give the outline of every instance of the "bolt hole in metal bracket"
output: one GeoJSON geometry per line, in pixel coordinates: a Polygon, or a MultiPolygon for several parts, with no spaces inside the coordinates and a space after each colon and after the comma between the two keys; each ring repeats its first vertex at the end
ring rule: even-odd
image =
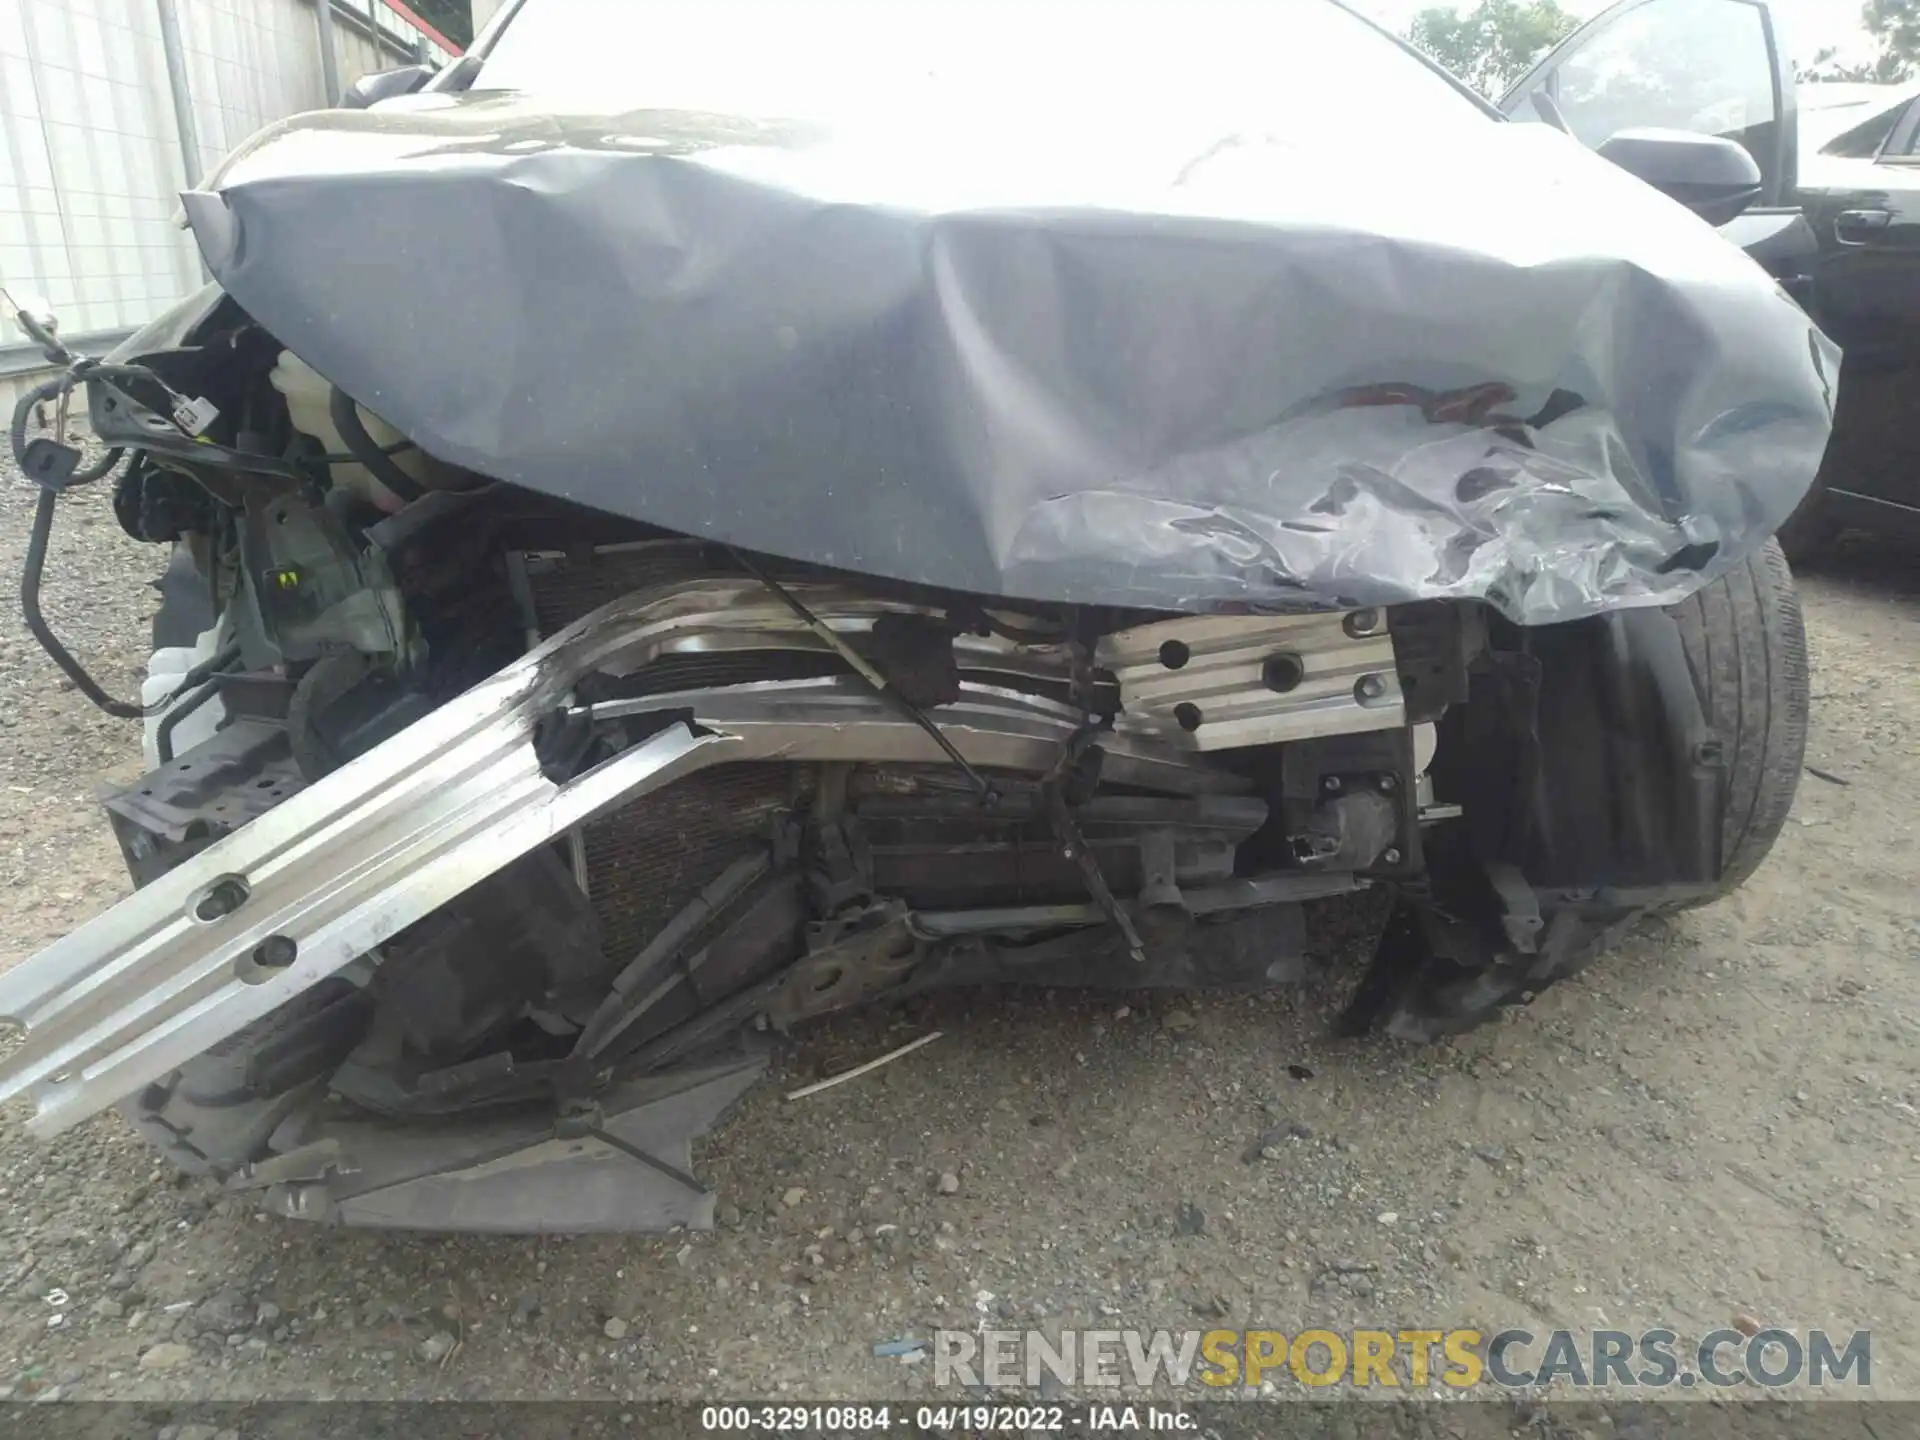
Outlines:
{"type": "Polygon", "coordinates": [[[1177,748],[1204,752],[1401,727],[1406,715],[1386,613],[1369,607],[1348,612],[1268,616],[1196,616],[1157,621],[1105,636],[1095,647],[1095,663],[1114,674],[1120,686],[1122,710],[1115,727],[1118,733],[1152,737],[1177,748]]]}
{"type": "MultiPolygon", "coordinates": [[[[537,720],[559,708],[587,673],[627,674],[674,648],[705,647],[744,635],[791,632],[793,615],[754,582],[726,580],[643,589],[602,607],[458,698],[249,823],[0,977],[0,1021],[26,1028],[25,1038],[0,1066],[0,1101],[30,1090],[36,1103],[29,1130],[56,1134],[153,1081],[360,957],[519,856],[620,805],[710,765],[749,760],[939,763],[946,757],[925,731],[857,683],[836,678],[750,684],[650,698],[646,707],[692,714],[698,726],[674,723],[580,775],[557,784],[544,775],[532,738],[537,720]]],[[[939,716],[941,728],[973,765],[1044,774],[1084,719],[1076,709],[1025,692],[972,683],[939,716]]],[[[1106,736],[1104,773],[1111,779],[1177,794],[1244,793],[1248,783],[1146,732],[1106,736]]],[[[795,587],[815,614],[852,627],[896,605],[828,586],[795,587]]]]}

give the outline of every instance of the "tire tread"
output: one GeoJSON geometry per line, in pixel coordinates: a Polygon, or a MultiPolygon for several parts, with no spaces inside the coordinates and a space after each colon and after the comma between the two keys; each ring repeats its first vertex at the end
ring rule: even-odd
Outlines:
{"type": "Polygon", "coordinates": [[[1804,756],[1808,722],[1809,666],[1803,618],[1787,561],[1777,543],[1770,542],[1762,552],[1674,609],[1708,719],[1722,738],[1729,769],[1724,829],[1721,895],[1732,891],[1750,879],[1784,827],[1797,787],[1804,756]]]}

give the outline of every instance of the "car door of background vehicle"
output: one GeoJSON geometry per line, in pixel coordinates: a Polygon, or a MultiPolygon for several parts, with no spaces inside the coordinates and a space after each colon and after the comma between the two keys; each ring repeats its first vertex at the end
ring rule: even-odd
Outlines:
{"type": "MultiPolygon", "coordinates": [[[[1830,492],[1843,502],[1853,495],[1920,509],[1920,98],[1911,99],[1876,154],[1814,153],[1802,156],[1801,203],[1821,245],[1811,284],[1816,317],[1845,351],[1839,413],[1823,476],[1830,492]]],[[[1920,515],[1877,518],[1920,524],[1920,515]]],[[[1852,518],[1872,524],[1876,516],[1856,512],[1852,518]]]]}
{"type": "Polygon", "coordinates": [[[1678,129],[1737,140],[1751,153],[1763,173],[1762,208],[1790,203],[1796,175],[1796,123],[1793,78],[1779,47],[1766,0],[1622,0],[1565,39],[1510,90],[1498,107],[1513,120],[1553,123],[1555,110],[1576,137],[1594,149],[1620,130],[1643,127],[1678,129]]]}

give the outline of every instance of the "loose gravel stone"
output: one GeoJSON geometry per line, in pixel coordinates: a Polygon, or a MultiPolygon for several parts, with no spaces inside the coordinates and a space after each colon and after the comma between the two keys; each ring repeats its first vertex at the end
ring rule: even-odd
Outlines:
{"type": "Polygon", "coordinates": [[[161,1342],[147,1349],[139,1358],[139,1366],[142,1370],[155,1371],[170,1369],[190,1361],[194,1353],[189,1345],[176,1342],[161,1342]]]}

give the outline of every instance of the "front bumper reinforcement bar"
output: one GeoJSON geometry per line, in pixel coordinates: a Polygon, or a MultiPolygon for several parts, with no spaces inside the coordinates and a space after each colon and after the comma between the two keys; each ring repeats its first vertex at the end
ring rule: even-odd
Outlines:
{"type": "MultiPolygon", "coordinates": [[[[30,1091],[37,1106],[28,1128],[42,1137],[63,1131],[159,1078],[334,973],[517,858],[597,816],[709,766],[750,760],[936,762],[945,758],[927,734],[857,682],[835,678],[749,684],[650,698],[645,708],[690,715],[562,785],[544,776],[532,737],[537,720],[568,705],[573,685],[592,671],[628,672],[660,649],[660,638],[748,598],[732,583],[637,592],[600,608],[492,677],[192,858],[0,978],[0,1020],[27,1032],[0,1070],[0,1101],[30,1091]]],[[[1043,773],[1083,719],[1075,709],[1031,694],[974,684],[934,717],[972,765],[1043,773]]],[[[1246,782],[1149,737],[1117,735],[1104,740],[1108,778],[1177,793],[1236,793],[1246,782]]],[[[844,594],[809,586],[809,604],[827,614],[844,594]]]]}

